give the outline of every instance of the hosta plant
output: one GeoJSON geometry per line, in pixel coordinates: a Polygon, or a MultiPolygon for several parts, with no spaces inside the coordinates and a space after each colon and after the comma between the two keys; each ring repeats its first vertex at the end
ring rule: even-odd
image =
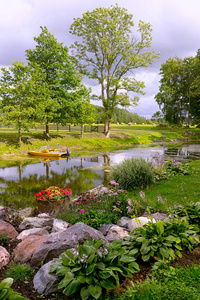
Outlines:
{"type": "Polygon", "coordinates": [[[194,238],[197,234],[193,226],[188,223],[186,219],[182,218],[183,219],[172,218],[174,219],[168,219],[164,221],[160,220],[159,219],[156,223],[150,222],[142,227],[137,228],[129,234],[131,235],[124,238],[124,244],[123,246],[131,250],[137,248],[142,260],[146,262],[153,258],[162,260],[166,258],[174,259],[176,255],[182,257],[181,251],[183,246],[186,246],[191,253],[196,245],[195,238],[194,238]]]}
{"type": "Polygon", "coordinates": [[[12,278],[8,278],[3,280],[0,282],[0,299],[7,300],[28,300],[28,298],[22,297],[20,293],[15,292],[11,287],[12,283],[13,283],[13,279],[12,278]]]}
{"type": "Polygon", "coordinates": [[[60,255],[59,259],[55,259],[55,263],[51,265],[50,270],[51,273],[55,273],[59,279],[59,283],[58,288],[63,289],[63,293],[67,295],[74,295],[75,299],[99,299],[104,294],[106,289],[110,290],[119,285],[122,277],[132,277],[132,274],[139,271],[139,267],[135,260],[135,254],[138,250],[128,251],[122,247],[122,240],[117,240],[112,243],[104,244],[103,240],[94,241],[92,240],[87,240],[83,245],[79,245],[75,248],[69,249],[60,255]]]}

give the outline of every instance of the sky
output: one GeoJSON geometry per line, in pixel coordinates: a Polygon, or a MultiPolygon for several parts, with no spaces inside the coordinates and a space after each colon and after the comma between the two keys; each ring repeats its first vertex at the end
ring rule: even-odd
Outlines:
{"type": "MultiPolygon", "coordinates": [[[[136,35],[137,27],[139,20],[152,24],[152,47],[148,50],[160,53],[160,58],[155,61],[151,66],[145,69],[141,68],[135,71],[134,75],[137,80],[141,80],[145,82],[145,95],[140,95],[140,100],[137,107],[131,107],[129,110],[149,119],[159,108],[154,98],[159,91],[159,83],[160,77],[159,72],[162,64],[168,59],[176,56],[183,58],[196,55],[197,51],[200,47],[200,0],[0,0],[0,67],[7,67],[12,65],[14,61],[26,61],[25,54],[25,50],[35,48],[34,38],[40,35],[41,31],[40,26],[46,26],[49,32],[55,36],[58,41],[69,47],[75,41],[75,37],[70,34],[69,30],[74,18],[81,17],[84,12],[93,10],[99,7],[103,7],[107,8],[117,3],[120,7],[126,8],[128,13],[132,14],[134,23],[133,35],[136,35]]],[[[99,86],[94,82],[92,88],[93,92],[98,94],[100,90],[99,86]]],[[[96,105],[101,105],[101,102],[97,102],[96,105]]],[[[89,82],[85,81],[86,87],[89,82]]]]}

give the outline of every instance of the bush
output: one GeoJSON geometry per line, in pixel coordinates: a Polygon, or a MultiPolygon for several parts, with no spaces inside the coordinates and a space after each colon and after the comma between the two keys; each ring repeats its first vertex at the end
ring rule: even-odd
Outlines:
{"type": "Polygon", "coordinates": [[[117,165],[112,167],[110,173],[110,179],[114,179],[115,181],[119,183],[120,187],[127,190],[143,189],[153,184],[154,180],[154,177],[153,166],[151,162],[148,162],[141,158],[132,158],[130,159],[126,159],[117,165]]]}

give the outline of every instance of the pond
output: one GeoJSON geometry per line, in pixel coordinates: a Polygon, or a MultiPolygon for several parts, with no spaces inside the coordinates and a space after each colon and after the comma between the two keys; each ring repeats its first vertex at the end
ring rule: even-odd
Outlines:
{"type": "Polygon", "coordinates": [[[103,153],[92,153],[86,156],[75,156],[54,160],[50,159],[45,161],[39,158],[34,160],[30,159],[30,163],[25,165],[15,164],[13,162],[13,166],[4,168],[0,168],[0,205],[5,206],[14,206],[15,208],[36,207],[36,203],[34,195],[36,193],[51,186],[67,187],[72,189],[73,196],[82,192],[87,191],[101,184],[107,186],[108,182],[109,170],[111,166],[119,163],[127,158],[136,157],[142,157],[145,159],[151,160],[155,157],[166,160],[173,159],[186,162],[191,160],[200,159],[200,144],[194,144],[192,145],[186,145],[169,147],[163,146],[140,148],[139,147],[126,150],[111,151],[103,153]]]}

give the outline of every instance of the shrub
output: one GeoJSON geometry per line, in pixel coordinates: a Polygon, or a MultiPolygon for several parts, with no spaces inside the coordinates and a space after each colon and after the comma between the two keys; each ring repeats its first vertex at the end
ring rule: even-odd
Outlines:
{"type": "Polygon", "coordinates": [[[89,240],[82,245],[79,245],[75,248],[66,250],[58,259],[55,259],[55,263],[50,266],[50,273],[56,273],[60,282],[57,288],[63,289],[63,293],[67,295],[74,295],[75,299],[80,299],[84,300],[89,299],[99,299],[106,289],[110,290],[119,285],[120,281],[123,277],[132,277],[132,274],[139,271],[139,267],[135,260],[134,256],[137,251],[130,252],[122,247],[122,240],[118,240],[106,245],[102,240],[95,241],[89,240]]]}
{"type": "Polygon", "coordinates": [[[154,177],[153,166],[151,162],[148,162],[141,158],[132,158],[130,159],[126,159],[117,165],[112,167],[110,173],[109,177],[119,183],[120,187],[127,190],[132,190],[140,188],[143,189],[153,184],[154,180],[154,177]]]}
{"type": "Polygon", "coordinates": [[[14,281],[22,281],[29,280],[32,276],[34,272],[34,270],[27,264],[28,265],[22,264],[15,264],[15,263],[9,267],[5,275],[6,278],[10,277],[14,279],[14,281]]]}

